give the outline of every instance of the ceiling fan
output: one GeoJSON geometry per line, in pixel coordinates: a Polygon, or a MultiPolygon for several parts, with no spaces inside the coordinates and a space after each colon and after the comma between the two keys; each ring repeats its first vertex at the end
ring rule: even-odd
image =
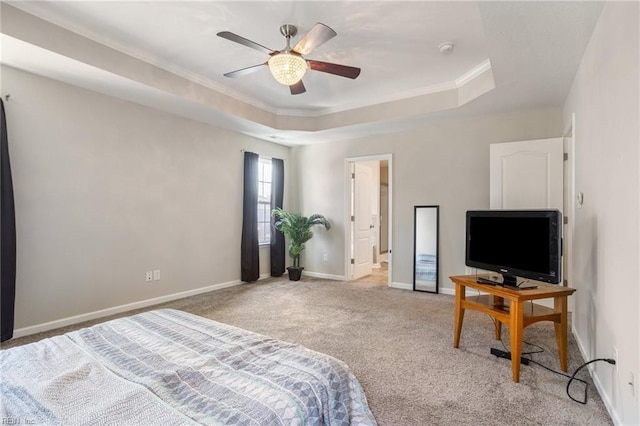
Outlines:
{"type": "Polygon", "coordinates": [[[280,26],[280,33],[286,38],[286,47],[281,50],[273,50],[233,33],[227,31],[219,32],[218,36],[268,54],[270,57],[266,62],[224,74],[224,76],[234,78],[248,74],[258,70],[263,66],[267,66],[275,79],[281,84],[289,86],[292,95],[302,94],[306,91],[302,78],[308,69],[332,74],[353,79],[357,78],[361,72],[360,68],[313,60],[303,58],[316,48],[337,35],[334,30],[322,23],[316,23],[298,42],[292,49],[290,45],[291,38],[297,34],[297,28],[293,25],[287,24],[280,26]]]}

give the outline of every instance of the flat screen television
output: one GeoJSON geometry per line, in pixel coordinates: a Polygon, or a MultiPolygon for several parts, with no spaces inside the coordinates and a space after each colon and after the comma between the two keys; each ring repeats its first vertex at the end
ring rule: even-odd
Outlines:
{"type": "Polygon", "coordinates": [[[518,286],[517,277],[530,279],[554,284],[558,284],[561,279],[562,249],[562,216],[559,210],[477,210],[466,212],[466,266],[500,273],[503,277],[502,284],[512,286],[518,286]]]}

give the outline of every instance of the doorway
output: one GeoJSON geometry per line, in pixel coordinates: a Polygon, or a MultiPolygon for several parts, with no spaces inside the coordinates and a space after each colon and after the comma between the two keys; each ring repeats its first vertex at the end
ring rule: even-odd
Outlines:
{"type": "Polygon", "coordinates": [[[350,158],[346,159],[345,170],[346,189],[345,194],[345,217],[347,225],[345,229],[346,252],[345,267],[345,276],[347,281],[357,280],[390,285],[392,275],[392,251],[391,247],[392,219],[392,158],[390,154],[350,158]]]}

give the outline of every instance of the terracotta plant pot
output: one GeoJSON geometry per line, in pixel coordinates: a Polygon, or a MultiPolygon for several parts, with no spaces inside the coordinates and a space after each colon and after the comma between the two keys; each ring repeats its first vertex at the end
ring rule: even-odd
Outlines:
{"type": "Polygon", "coordinates": [[[292,281],[299,281],[301,277],[302,271],[305,268],[301,267],[297,267],[289,266],[291,267],[287,267],[289,278],[292,281]]]}

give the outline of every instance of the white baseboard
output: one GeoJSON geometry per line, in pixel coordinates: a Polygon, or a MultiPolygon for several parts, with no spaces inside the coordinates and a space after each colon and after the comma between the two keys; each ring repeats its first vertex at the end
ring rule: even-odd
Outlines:
{"type": "Polygon", "coordinates": [[[321,273],[317,272],[307,271],[303,271],[303,276],[307,276],[315,278],[334,280],[341,281],[346,281],[346,277],[341,275],[337,275],[321,273]]]}
{"type": "MultiPolygon", "coordinates": [[[[410,283],[390,282],[389,287],[398,289],[409,290],[413,291],[413,285],[414,284],[410,283]]],[[[443,294],[448,295],[455,296],[455,288],[451,288],[439,286],[438,294],[443,294]]],[[[476,295],[479,293],[475,290],[467,289],[467,295],[470,296],[476,295]]]]}
{"type": "Polygon", "coordinates": [[[413,284],[402,283],[398,282],[390,282],[389,285],[389,287],[397,289],[408,290],[414,291],[413,290],[413,284]]]}
{"type": "MultiPolygon", "coordinates": [[[[455,296],[455,289],[453,288],[446,288],[439,286],[438,290],[439,294],[444,294],[448,295],[455,296]]],[[[467,295],[471,295],[470,294],[467,290],[467,295]]]]}
{"type": "Polygon", "coordinates": [[[144,300],[114,307],[91,312],[48,322],[14,330],[13,338],[17,338],[70,325],[116,314],[128,311],[142,308],[183,298],[226,288],[242,284],[242,281],[234,280],[209,286],[144,300]]]}
{"type": "MultiPolygon", "coordinates": [[[[389,287],[400,289],[413,291],[413,284],[412,284],[394,282],[389,284],[389,287]]],[[[451,288],[446,288],[439,286],[438,294],[443,294],[448,295],[455,296],[455,289],[451,288]]],[[[467,290],[467,295],[471,296],[479,294],[475,290],[473,291],[467,290]]]]}
{"type": "MultiPolygon", "coordinates": [[[[623,424],[613,404],[609,395],[605,390],[599,377],[596,373],[594,364],[591,364],[586,367],[607,410],[615,426],[623,424]]],[[[591,357],[587,352],[574,326],[572,325],[571,331],[578,345],[579,349],[584,361],[588,361],[591,357]]]]}

